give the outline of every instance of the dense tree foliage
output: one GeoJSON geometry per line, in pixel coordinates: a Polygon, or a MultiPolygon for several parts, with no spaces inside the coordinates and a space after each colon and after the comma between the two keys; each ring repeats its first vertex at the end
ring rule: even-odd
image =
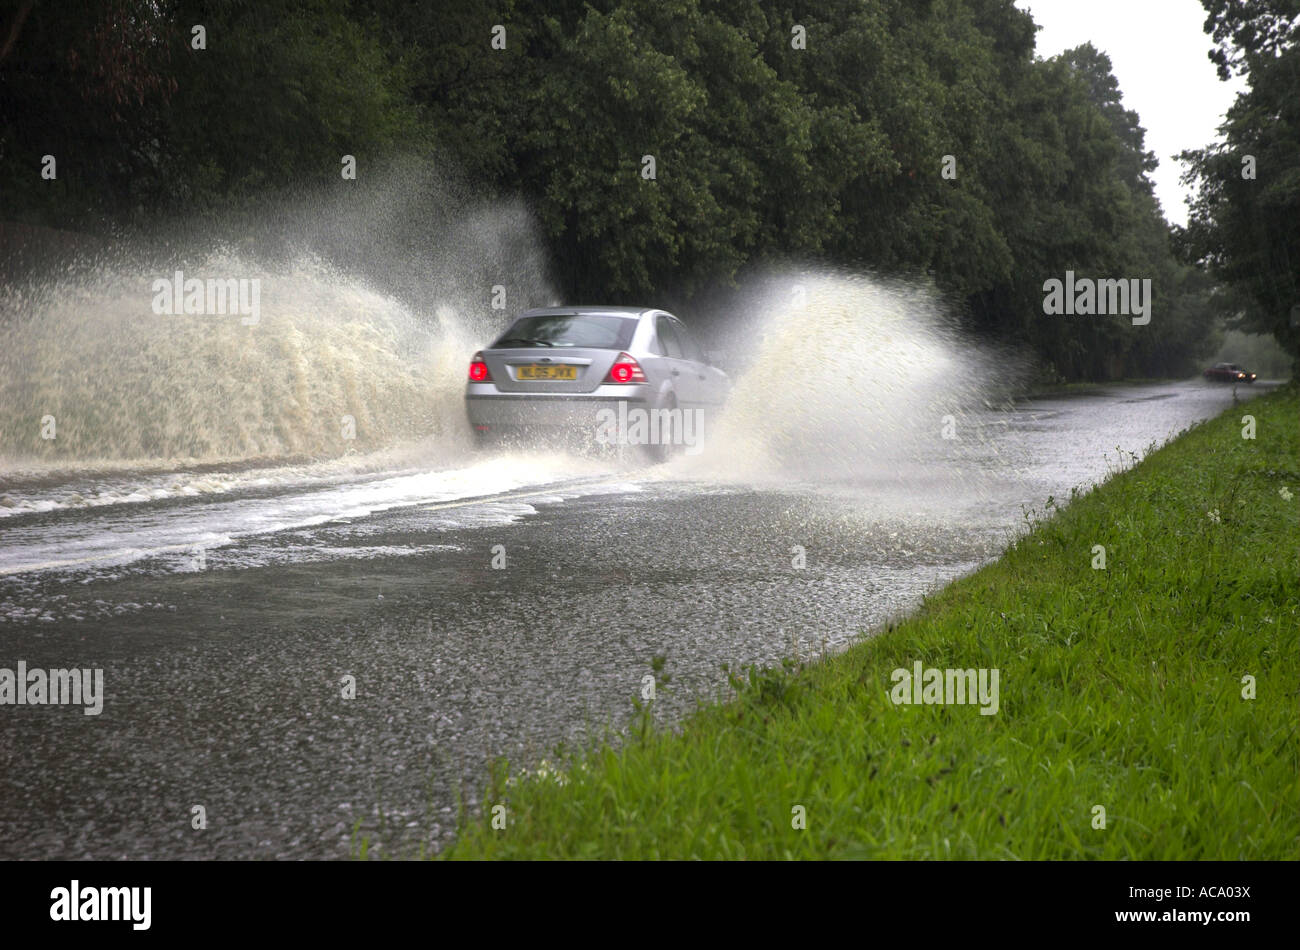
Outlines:
{"type": "Polygon", "coordinates": [[[684,303],[774,259],[832,263],[934,280],[978,333],[1033,348],[1052,371],[1068,379],[1185,373],[1212,341],[1208,279],[1176,258],[1148,176],[1154,165],[1136,115],[1124,107],[1107,57],[1088,45],[1048,60],[1035,58],[1033,20],[1009,0],[825,0],[811,6],[780,0],[509,0],[488,7],[470,0],[291,0],[120,0],[22,1],[0,19],[0,219],[100,231],[225,205],[288,186],[338,184],[341,154],[372,164],[402,153],[453,165],[484,194],[523,194],[541,223],[562,289],[569,300],[684,303]],[[1049,316],[1044,313],[1044,283],[1071,271],[1082,277],[1152,281],[1151,325],[1134,327],[1128,316],[1049,316]],[[58,156],[58,180],[40,179],[41,157],[58,156]],[[195,50],[194,25],[206,30],[206,49],[195,50]]]}
{"type": "Polygon", "coordinates": [[[1249,86],[1228,112],[1220,143],[1181,156],[1190,165],[1185,177],[1199,186],[1188,226],[1179,243],[1189,255],[1227,285],[1219,303],[1233,315],[1228,325],[1256,333],[1272,333],[1287,352],[1300,357],[1300,0],[1203,0],[1208,16],[1204,27],[1217,43],[1211,55],[1222,78],[1243,74],[1249,86]]]}

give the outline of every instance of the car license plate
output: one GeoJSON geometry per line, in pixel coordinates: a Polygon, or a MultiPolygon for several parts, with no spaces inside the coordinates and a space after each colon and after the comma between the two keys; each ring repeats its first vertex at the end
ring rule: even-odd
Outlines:
{"type": "Polygon", "coordinates": [[[570,365],[552,365],[529,364],[519,366],[517,370],[517,378],[521,380],[576,380],[576,366],[570,365]]]}

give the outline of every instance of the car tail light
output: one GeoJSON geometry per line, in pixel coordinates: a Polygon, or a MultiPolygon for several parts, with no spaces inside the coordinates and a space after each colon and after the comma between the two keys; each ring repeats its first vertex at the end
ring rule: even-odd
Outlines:
{"type": "Polygon", "coordinates": [[[631,356],[624,352],[617,357],[603,382],[621,384],[642,383],[646,382],[646,378],[638,362],[631,356]]]}
{"type": "Polygon", "coordinates": [[[491,382],[492,378],[487,365],[484,360],[481,352],[477,352],[473,357],[469,366],[468,377],[470,381],[477,382],[491,382]]]}

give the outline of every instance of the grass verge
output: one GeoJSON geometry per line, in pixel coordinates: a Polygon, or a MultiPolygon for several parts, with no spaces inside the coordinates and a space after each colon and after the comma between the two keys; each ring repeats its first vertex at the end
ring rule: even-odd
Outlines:
{"type": "Polygon", "coordinates": [[[1293,387],[1252,401],[1192,430],[1107,483],[1046,514],[997,561],[930,597],[913,616],[841,654],[799,669],[756,671],[734,679],[737,699],[700,708],[678,731],[639,729],[617,749],[603,745],[570,762],[562,785],[553,776],[491,783],[482,817],[466,818],[447,858],[667,858],[1294,859],[1300,856],[1300,763],[1297,756],[1300,682],[1300,393],[1293,387]],[[978,705],[894,704],[895,669],[911,670],[918,660],[926,667],[998,670],[999,711],[983,716],[978,705]],[[492,828],[493,804],[505,804],[506,828],[492,828]],[[1255,417],[1256,439],[1243,438],[1243,415],[1255,417]],[[1105,568],[1095,568],[1098,544],[1105,547],[1105,568]]]}

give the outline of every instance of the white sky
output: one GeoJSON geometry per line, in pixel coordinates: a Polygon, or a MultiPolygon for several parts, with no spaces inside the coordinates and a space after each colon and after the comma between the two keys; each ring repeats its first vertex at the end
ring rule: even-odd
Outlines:
{"type": "Polygon", "coordinates": [[[1189,191],[1177,181],[1184,167],[1173,156],[1182,150],[1202,147],[1217,139],[1223,115],[1245,83],[1239,77],[1222,83],[1207,55],[1212,46],[1211,38],[1201,31],[1206,14],[1199,0],[1016,0],[1016,7],[1029,11],[1040,28],[1037,34],[1037,55],[1046,58],[1089,41],[1110,56],[1126,108],[1137,111],[1146,134],[1145,147],[1154,153],[1161,164],[1151,176],[1166,218],[1172,223],[1185,224],[1187,216],[1185,201],[1189,191]]]}

